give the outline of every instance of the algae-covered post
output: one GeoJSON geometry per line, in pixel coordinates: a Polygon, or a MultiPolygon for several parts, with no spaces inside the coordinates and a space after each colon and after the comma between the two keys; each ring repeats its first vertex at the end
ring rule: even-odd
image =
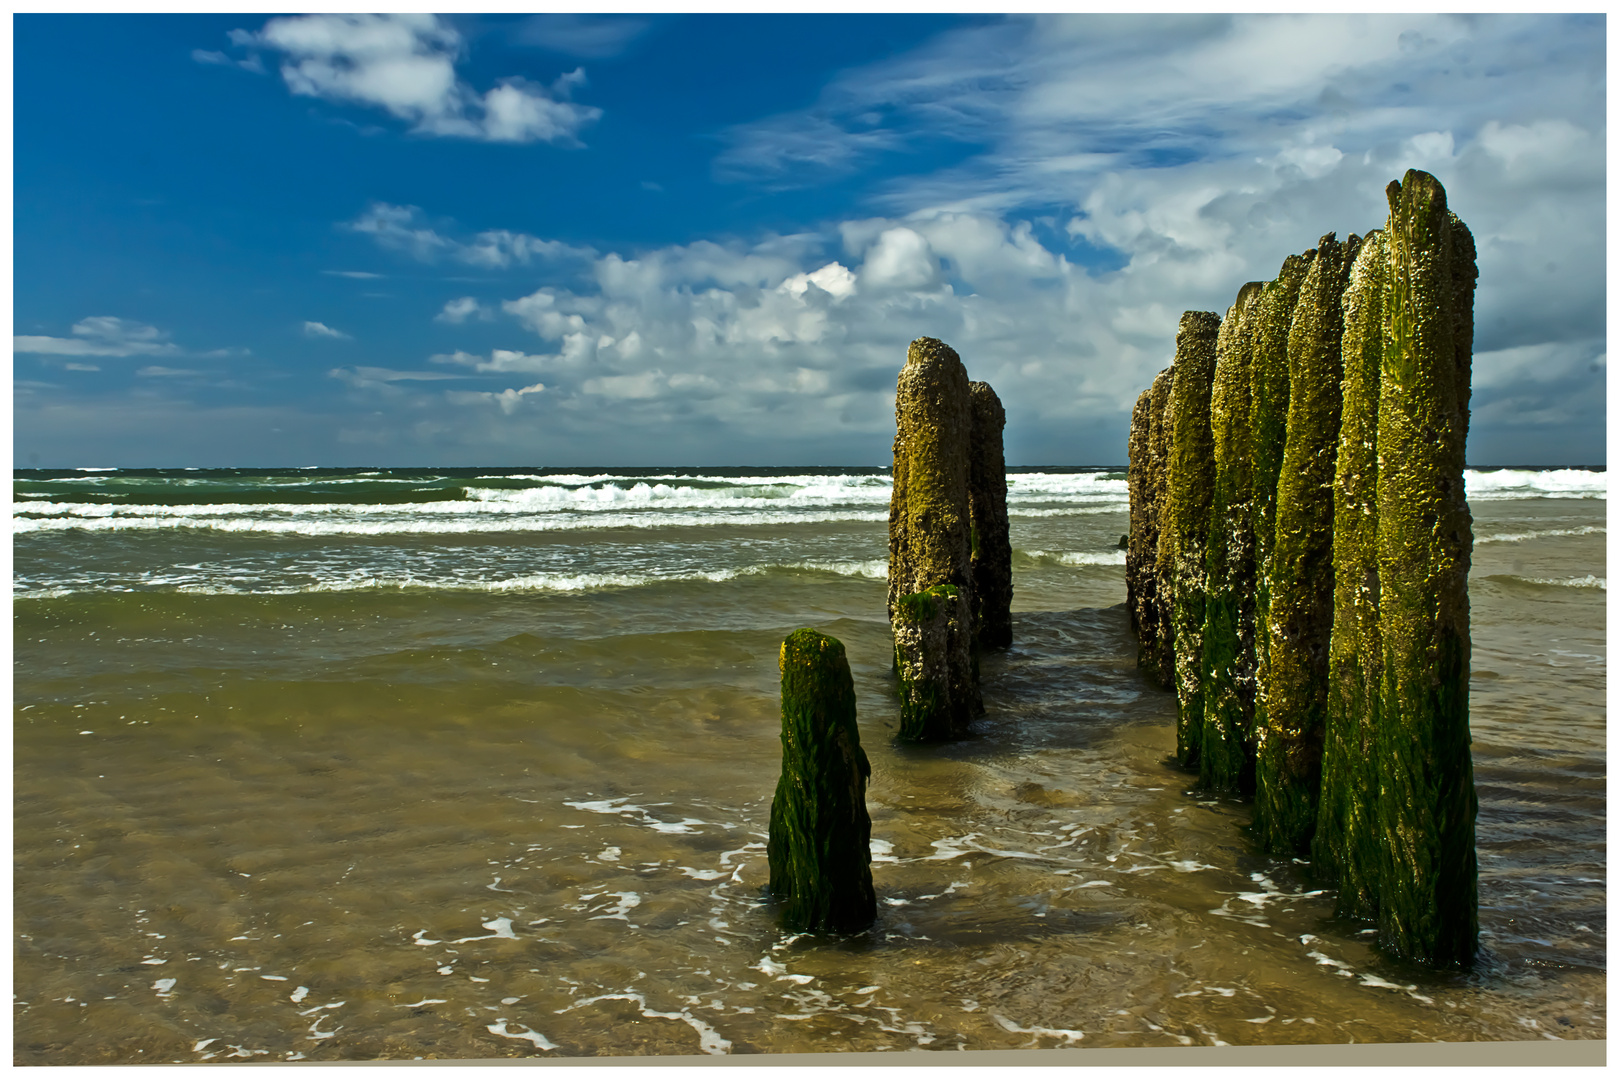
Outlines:
{"type": "Polygon", "coordinates": [[[1355,260],[1344,295],[1342,410],[1334,485],[1334,611],[1328,658],[1328,705],[1316,833],[1312,843],[1311,864],[1320,877],[1337,882],[1336,917],[1365,919],[1376,916],[1376,882],[1380,843],[1376,818],[1377,773],[1372,740],[1379,723],[1382,648],[1378,626],[1379,586],[1377,540],[1378,419],[1380,371],[1383,355],[1383,293],[1388,273],[1388,248],[1382,230],[1369,232],[1355,260]]]}
{"type": "Polygon", "coordinates": [[[1143,534],[1138,542],[1133,510],[1131,542],[1137,548],[1140,568],[1138,668],[1152,681],[1165,689],[1174,685],[1173,641],[1169,613],[1171,591],[1170,566],[1158,558],[1164,525],[1169,437],[1166,414],[1175,371],[1172,365],[1158,374],[1149,388],[1148,426],[1145,449],[1143,534]]]}
{"type": "Polygon", "coordinates": [[[1252,518],[1252,443],[1250,421],[1250,368],[1256,309],[1265,283],[1245,283],[1223,320],[1217,337],[1215,370],[1211,394],[1211,426],[1214,455],[1214,475],[1206,569],[1206,605],[1202,648],[1205,703],[1199,762],[1201,786],[1209,790],[1245,795],[1252,793],[1253,777],[1252,723],[1255,687],[1254,652],[1254,534],[1252,518]]]}
{"type": "MultiPolygon", "coordinates": [[[[1254,647],[1257,688],[1265,680],[1268,667],[1269,642],[1267,615],[1270,605],[1270,571],[1276,521],[1277,489],[1285,445],[1289,396],[1288,341],[1300,287],[1316,253],[1313,248],[1300,255],[1287,255],[1276,278],[1265,286],[1255,315],[1254,338],[1250,367],[1251,385],[1250,417],[1251,441],[1252,526],[1255,544],[1254,647]]],[[[1257,691],[1251,728],[1257,731],[1265,725],[1265,703],[1257,691]]]]}
{"type": "Polygon", "coordinates": [[[1126,604],[1131,629],[1138,642],[1138,667],[1142,666],[1142,654],[1149,637],[1143,618],[1149,580],[1152,572],[1151,556],[1147,557],[1144,540],[1149,528],[1147,449],[1151,411],[1151,389],[1144,389],[1138,397],[1133,409],[1127,444],[1127,482],[1129,501],[1129,531],[1123,539],[1127,553],[1125,570],[1126,604]]]}
{"type": "Polygon", "coordinates": [[[1006,413],[995,392],[986,382],[970,382],[972,412],[969,469],[971,560],[975,606],[975,640],[981,648],[1004,648],[1012,643],[1010,607],[1012,595],[1011,551],[1007,505],[1007,487],[1003,437],[1006,413]]]}
{"type": "Polygon", "coordinates": [[[1157,563],[1170,573],[1169,623],[1173,642],[1175,687],[1177,695],[1177,760],[1184,765],[1196,765],[1202,728],[1203,697],[1201,680],[1206,548],[1214,473],[1209,408],[1220,319],[1213,312],[1184,312],[1178,329],[1174,379],[1166,409],[1168,440],[1166,490],[1157,563]]]}
{"type": "Polygon", "coordinates": [[[1413,170],[1387,188],[1390,210],[1386,231],[1390,260],[1383,315],[1385,332],[1378,415],[1377,539],[1382,657],[1382,695],[1374,744],[1380,775],[1377,818],[1387,849],[1378,884],[1379,945],[1398,956],[1440,964],[1469,964],[1478,946],[1476,834],[1477,799],[1473,782],[1468,713],[1470,642],[1467,581],[1473,535],[1463,480],[1475,276],[1473,237],[1448,209],[1445,192],[1434,176],[1413,170]]]}
{"type": "Polygon", "coordinates": [[[968,486],[972,403],[967,373],[955,351],[939,340],[921,337],[912,343],[897,383],[893,483],[889,520],[888,614],[894,631],[903,720],[902,739],[948,739],[964,734],[972,717],[982,710],[974,665],[973,632],[975,607],[971,553],[971,513],[968,486]],[[929,591],[927,601],[915,598],[929,591]]]}
{"type": "Polygon", "coordinates": [[[1269,662],[1257,688],[1265,719],[1258,729],[1254,826],[1259,841],[1271,852],[1304,855],[1314,834],[1327,699],[1327,655],[1333,615],[1333,481],[1340,426],[1343,328],[1342,295],[1361,238],[1353,235],[1342,245],[1330,234],[1322,238],[1298,294],[1288,341],[1289,398],[1284,452],[1278,479],[1266,630],[1269,662]]]}
{"type": "Polygon", "coordinates": [[[769,893],[780,902],[780,920],[789,930],[851,932],[868,928],[875,919],[876,904],[870,868],[870,820],[865,804],[865,786],[871,770],[858,735],[854,686],[843,644],[811,629],[800,629],[784,640],[780,653],[782,770],[771,809],[767,853],[770,873],[769,893]]]}

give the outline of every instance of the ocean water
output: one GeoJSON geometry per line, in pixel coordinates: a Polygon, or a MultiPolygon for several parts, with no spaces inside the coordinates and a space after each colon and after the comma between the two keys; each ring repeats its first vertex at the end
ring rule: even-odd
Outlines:
{"type": "Polygon", "coordinates": [[[1431,973],[1376,954],[1365,925],[1332,920],[1332,898],[1305,863],[1262,856],[1246,836],[1247,805],[1203,796],[1167,761],[1174,748],[1174,699],[1138,678],[1123,599],[1124,472],[1074,469],[1016,470],[1010,476],[1015,645],[982,661],[986,713],[966,742],[899,747],[884,605],[888,479],[881,470],[314,470],[18,471],[14,489],[14,1062],[28,1064],[582,1056],[1604,1038],[1605,1032],[1605,475],[1581,470],[1497,470],[1467,475],[1474,520],[1472,725],[1478,790],[1482,961],[1471,973],[1431,973]],[[777,647],[801,625],[841,638],[852,662],[870,778],[878,925],[851,938],[783,934],[763,896],[765,827],[780,763],[777,647]]]}

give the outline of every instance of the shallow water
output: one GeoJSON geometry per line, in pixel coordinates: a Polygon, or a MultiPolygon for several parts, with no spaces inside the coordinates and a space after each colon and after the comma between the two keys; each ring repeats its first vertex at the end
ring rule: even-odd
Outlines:
{"type": "Polygon", "coordinates": [[[17,531],[14,617],[15,1060],[17,1064],[638,1054],[1603,1038],[1606,1024],[1604,500],[1546,488],[1475,499],[1472,719],[1478,789],[1483,962],[1470,974],[1431,973],[1380,957],[1360,924],[1337,922],[1308,865],[1259,855],[1244,834],[1247,806],[1190,793],[1192,778],[1172,767],[1174,701],[1136,676],[1116,546],[1127,513],[1092,480],[1015,501],[1015,646],[983,662],[986,713],[970,740],[944,747],[897,747],[882,573],[885,544],[881,477],[818,508],[722,505],[614,509],[666,518],[423,535],[419,516],[371,533],[151,527],[17,531]],[[844,641],[855,673],[873,824],[878,926],[848,939],[782,934],[763,900],[765,826],[779,766],[776,649],[788,631],[808,624],[844,641]]]}

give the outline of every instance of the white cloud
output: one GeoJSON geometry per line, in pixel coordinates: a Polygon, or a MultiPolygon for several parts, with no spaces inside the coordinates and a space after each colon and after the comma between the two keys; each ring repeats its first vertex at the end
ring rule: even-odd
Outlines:
{"type": "MultiPolygon", "coordinates": [[[[1584,424],[1602,436],[1606,278],[1602,38],[1560,19],[1426,17],[1220,17],[1017,20],[950,33],[911,53],[834,79],[816,108],[731,131],[719,171],[765,184],[806,182],[871,162],[888,148],[946,136],[968,148],[951,167],[880,182],[868,209],[799,234],[598,253],[569,247],[567,272],[547,263],[539,287],[498,307],[542,342],[537,351],[433,358],[480,374],[545,372],[546,394],[528,399],[558,440],[603,440],[636,429],[656,457],[679,437],[694,445],[872,447],[878,461],[892,431],[892,389],[909,340],[925,333],[955,345],[973,377],[990,380],[1009,409],[1009,443],[1042,460],[1120,462],[1130,404],[1173,355],[1175,327],[1183,310],[1225,311],[1244,281],[1271,279],[1285,255],[1384,224],[1386,184],[1412,166],[1434,170],[1479,245],[1475,435],[1495,425],[1584,424]]],[[[382,207],[371,230],[381,244],[419,258],[477,263],[479,247],[501,253],[507,266],[557,252],[541,239],[469,241],[426,226],[414,208],[382,207]]]]}
{"type": "Polygon", "coordinates": [[[430,13],[386,15],[315,14],[270,19],[259,32],[234,31],[231,37],[236,45],[282,53],[281,75],[293,94],[380,108],[412,124],[415,133],[498,142],[546,142],[577,145],[577,133],[600,116],[602,110],[568,101],[573,89],[583,83],[583,71],[568,72],[547,88],[518,77],[505,78],[481,95],[457,76],[455,68],[467,45],[454,28],[430,13]]]}
{"type": "Polygon", "coordinates": [[[441,311],[434,317],[434,321],[452,324],[460,324],[470,318],[487,319],[492,317],[490,311],[482,305],[475,298],[468,296],[447,301],[441,311]]]}
{"type": "Polygon", "coordinates": [[[460,351],[450,354],[439,354],[428,357],[431,363],[462,365],[480,373],[498,373],[515,372],[538,373],[558,359],[552,356],[528,354],[513,350],[494,349],[487,361],[481,356],[460,351]]]}
{"type": "Polygon", "coordinates": [[[315,338],[326,338],[342,340],[352,340],[351,335],[327,326],[321,322],[311,321],[305,321],[302,326],[302,331],[306,337],[315,338]]]}
{"type": "Polygon", "coordinates": [[[858,275],[863,283],[878,288],[925,289],[936,285],[940,276],[937,260],[926,239],[912,229],[901,226],[883,231],[866,257],[858,275]]]}
{"type": "Polygon", "coordinates": [[[481,268],[502,269],[515,265],[527,265],[536,260],[590,259],[596,254],[593,249],[547,240],[507,230],[490,230],[476,234],[468,241],[455,240],[422,223],[421,211],[415,206],[400,206],[377,202],[345,227],[352,231],[368,235],[383,249],[405,253],[422,262],[432,262],[441,257],[481,268]]]}
{"type": "Polygon", "coordinates": [[[379,279],[385,276],[377,273],[358,271],[325,270],[321,272],[323,275],[344,277],[352,279],[365,280],[379,279]]]}
{"type": "Polygon", "coordinates": [[[155,365],[149,365],[136,370],[136,376],[147,377],[195,376],[202,373],[195,370],[187,369],[178,369],[155,365]]]}
{"type": "Polygon", "coordinates": [[[546,388],[542,382],[519,388],[511,388],[498,392],[446,391],[446,398],[457,405],[473,405],[492,403],[497,404],[503,413],[509,415],[516,411],[524,396],[545,392],[546,388]]]}
{"type": "Polygon", "coordinates": [[[169,334],[147,324],[110,316],[96,316],[82,320],[71,327],[72,338],[25,335],[14,336],[14,352],[51,355],[92,356],[179,355],[182,349],[168,340],[169,334]]]}
{"type": "Polygon", "coordinates": [[[396,393],[400,393],[392,384],[403,382],[438,381],[455,379],[463,377],[451,373],[427,371],[406,371],[367,366],[357,366],[353,368],[340,367],[329,370],[328,376],[339,380],[357,390],[368,389],[396,393]]]}

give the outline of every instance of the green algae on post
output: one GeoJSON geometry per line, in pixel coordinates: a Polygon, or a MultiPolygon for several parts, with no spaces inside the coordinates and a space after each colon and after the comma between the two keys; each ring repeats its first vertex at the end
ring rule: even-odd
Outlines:
{"type": "Polygon", "coordinates": [[[870,820],[865,803],[865,786],[872,770],[860,743],[852,678],[843,644],[812,629],[800,629],[784,640],[780,653],[782,770],[771,808],[768,842],[769,892],[779,903],[781,925],[795,931],[856,932],[867,928],[875,921],[876,904],[870,867],[870,820]]]}
{"type": "Polygon", "coordinates": [[[1468,714],[1470,647],[1467,583],[1473,533],[1463,482],[1475,270],[1472,238],[1448,210],[1445,191],[1433,176],[1413,170],[1387,188],[1390,211],[1386,231],[1391,260],[1384,295],[1384,339],[1377,432],[1379,456],[1377,537],[1382,655],[1382,695],[1374,744],[1379,769],[1378,826],[1387,849],[1378,880],[1378,944],[1396,956],[1442,965],[1471,965],[1478,946],[1476,815],[1468,714]]]}
{"type": "Polygon", "coordinates": [[[1288,338],[1301,284],[1316,253],[1313,248],[1302,255],[1287,255],[1276,278],[1265,286],[1255,316],[1254,339],[1250,368],[1251,386],[1252,524],[1255,543],[1254,648],[1257,691],[1253,709],[1252,730],[1257,732],[1265,725],[1265,704],[1257,690],[1267,677],[1269,646],[1267,619],[1270,603],[1270,567],[1275,534],[1277,485],[1285,446],[1289,395],[1288,362],[1288,338]]]}
{"type": "Polygon", "coordinates": [[[1138,397],[1133,408],[1127,443],[1127,482],[1129,497],[1129,531],[1121,540],[1127,552],[1125,574],[1127,612],[1132,632],[1138,642],[1138,666],[1147,640],[1142,611],[1145,600],[1145,582],[1151,575],[1151,561],[1144,558],[1144,542],[1148,527],[1148,500],[1147,445],[1150,427],[1151,389],[1144,389],[1138,397]]]}
{"type": "Polygon", "coordinates": [[[1199,763],[1201,788],[1248,796],[1253,786],[1254,616],[1254,534],[1252,516],[1252,442],[1250,420],[1250,364],[1254,332],[1254,314],[1265,283],[1251,282],[1244,285],[1221,323],[1216,345],[1216,363],[1211,394],[1211,426],[1214,454],[1214,477],[1206,565],[1206,605],[1202,647],[1204,710],[1199,763]]]}
{"type": "Polygon", "coordinates": [[[976,607],[974,623],[976,644],[983,648],[1005,648],[1012,643],[1011,607],[1012,592],[1011,551],[1007,505],[1007,488],[1003,436],[1006,412],[994,390],[985,382],[969,382],[971,397],[971,436],[969,452],[969,501],[971,529],[970,557],[976,607]]]}
{"type": "Polygon", "coordinates": [[[1278,480],[1266,631],[1269,663],[1257,691],[1264,704],[1264,724],[1258,728],[1254,828],[1261,845],[1275,853],[1305,855],[1315,830],[1327,696],[1327,653],[1333,614],[1333,481],[1340,426],[1343,322],[1342,295],[1361,238],[1353,235],[1342,246],[1330,233],[1322,238],[1298,294],[1288,343],[1289,399],[1284,453],[1278,480]]]}
{"type": "Polygon", "coordinates": [[[888,610],[895,639],[900,695],[914,722],[902,726],[902,738],[944,739],[963,735],[972,716],[982,711],[973,647],[974,603],[969,465],[972,418],[971,392],[965,369],[955,351],[935,338],[913,340],[897,382],[893,480],[889,522],[888,610]],[[920,608],[901,604],[901,600],[949,585],[949,598],[938,592],[929,619],[917,619],[920,608]]]}
{"type": "Polygon", "coordinates": [[[1131,530],[1127,538],[1127,581],[1135,587],[1131,594],[1133,624],[1138,638],[1138,668],[1154,684],[1168,688],[1174,684],[1173,648],[1168,617],[1170,589],[1168,565],[1158,561],[1163,526],[1168,435],[1165,417],[1174,371],[1172,367],[1160,372],[1143,396],[1146,403],[1145,428],[1138,436],[1133,418],[1129,479],[1131,506],[1131,530]]]}
{"type": "Polygon", "coordinates": [[[898,736],[902,741],[921,742],[948,740],[963,737],[975,712],[969,687],[949,669],[953,642],[961,640],[968,632],[970,617],[962,592],[952,585],[939,585],[897,599],[891,623],[895,644],[895,666],[898,674],[901,721],[898,736]]]}
{"type": "Polygon", "coordinates": [[[1334,484],[1334,614],[1328,653],[1328,694],[1319,807],[1310,860],[1318,877],[1337,882],[1336,917],[1366,919],[1376,916],[1380,834],[1376,818],[1377,772],[1372,738],[1379,725],[1382,644],[1379,633],[1379,585],[1377,539],[1378,422],[1380,367],[1383,357],[1383,294],[1388,274],[1388,248],[1382,231],[1369,232],[1353,265],[1344,296],[1342,411],[1334,484]]]}
{"type": "Polygon", "coordinates": [[[1210,399],[1220,318],[1213,313],[1188,311],[1180,319],[1174,368],[1176,373],[1166,408],[1168,439],[1166,490],[1158,563],[1169,570],[1171,580],[1169,614],[1174,660],[1174,680],[1177,697],[1177,761],[1184,766],[1197,765],[1203,720],[1201,635],[1204,621],[1206,548],[1213,481],[1213,442],[1210,425],[1210,399]]]}

